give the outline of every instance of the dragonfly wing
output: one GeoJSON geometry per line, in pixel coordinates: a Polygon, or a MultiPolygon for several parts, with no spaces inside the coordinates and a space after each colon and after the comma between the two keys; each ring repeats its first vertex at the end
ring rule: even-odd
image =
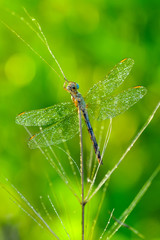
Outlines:
{"type": "Polygon", "coordinates": [[[134,62],[134,60],[130,58],[127,58],[123,60],[114,67],[106,77],[105,79],[106,80],[100,81],[92,87],[89,91],[86,96],[85,101],[89,103],[93,101],[98,98],[106,96],[112,93],[116,88],[120,86],[129,74],[133,66],[134,62]]]}
{"type": "Polygon", "coordinates": [[[37,110],[34,110],[26,112],[20,113],[16,118],[16,123],[25,126],[45,126],[53,124],[59,121],[67,116],[67,115],[72,113],[75,109],[73,103],[62,103],[54,105],[53,106],[37,110]]]}
{"type": "Polygon", "coordinates": [[[63,119],[59,122],[53,125],[46,128],[40,132],[31,137],[28,143],[29,147],[32,149],[34,149],[40,147],[47,147],[50,145],[56,145],[66,141],[70,139],[76,134],[79,132],[79,128],[78,113],[75,111],[74,113],[69,115],[64,119],[63,119]]]}
{"type": "Polygon", "coordinates": [[[88,112],[90,112],[96,120],[104,120],[108,118],[112,118],[126,111],[127,110],[141,99],[147,92],[146,88],[142,87],[144,86],[139,86],[137,87],[131,88],[120,93],[114,96],[113,96],[106,98],[102,97],[97,101],[93,102],[90,104],[90,108],[88,108],[88,112]]]}

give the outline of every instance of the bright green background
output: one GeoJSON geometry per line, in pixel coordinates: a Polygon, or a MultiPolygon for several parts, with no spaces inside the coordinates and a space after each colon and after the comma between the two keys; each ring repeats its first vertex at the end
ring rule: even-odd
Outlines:
{"type": "MultiPolygon", "coordinates": [[[[25,15],[20,6],[25,6],[31,15],[39,21],[53,51],[60,63],[67,78],[80,84],[80,92],[84,95],[93,84],[102,79],[114,65],[126,57],[132,57],[135,61],[135,65],[128,80],[124,83],[123,88],[139,85],[145,86],[148,90],[148,94],[137,104],[127,112],[113,120],[113,129],[110,141],[104,159],[104,164],[98,176],[98,182],[106,172],[114,166],[133,138],[149,116],[160,99],[160,1],[133,0],[129,1],[100,0],[86,1],[61,0],[17,1],[1,1],[1,19],[23,36],[26,41],[30,43],[39,54],[46,58],[49,63],[58,71],[51,58],[34,33],[25,25],[5,10],[8,8],[21,16],[25,15]]],[[[22,127],[15,124],[15,116],[20,112],[49,106],[64,101],[70,101],[70,97],[63,89],[63,83],[45,63],[33,53],[12,33],[2,24],[0,24],[0,160],[1,176],[7,177],[45,217],[45,214],[40,204],[39,196],[43,196],[47,206],[51,208],[47,200],[47,195],[51,193],[47,177],[51,179],[53,186],[52,190],[57,199],[53,201],[67,227],[68,231],[73,232],[72,239],[80,239],[80,216],[76,200],[39,152],[28,149],[27,144],[28,135],[22,127]]],[[[102,233],[109,216],[107,211],[115,208],[115,216],[118,217],[127,207],[159,163],[160,143],[159,111],[153,120],[119,168],[111,178],[101,214],[96,227],[95,240],[102,233]]],[[[0,239],[5,240],[20,239],[24,240],[41,239],[50,239],[48,235],[42,230],[13,203],[9,200],[9,196],[0,188],[0,239]]],[[[160,181],[158,176],[146,194],[126,221],[130,225],[145,235],[147,239],[160,240],[160,181]]],[[[79,164],[79,141],[77,137],[67,143],[72,155],[79,164]]],[[[113,239],[136,239],[138,238],[127,229],[121,229],[113,239]]],[[[90,140],[84,127],[84,145],[85,161],[89,158],[90,146],[90,140]]],[[[51,224],[56,232],[63,236],[58,220],[51,209],[53,220],[51,224]]],[[[92,212],[94,217],[100,201],[101,193],[92,202],[92,212]]],[[[66,169],[69,164],[64,156],[66,169]]],[[[87,224],[92,224],[92,217],[87,224]]]]}

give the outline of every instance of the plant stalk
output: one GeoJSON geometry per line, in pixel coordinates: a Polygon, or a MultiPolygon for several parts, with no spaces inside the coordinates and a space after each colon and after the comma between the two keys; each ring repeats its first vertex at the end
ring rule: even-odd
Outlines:
{"type": "Polygon", "coordinates": [[[83,148],[82,133],[82,126],[81,109],[79,105],[78,108],[79,122],[80,138],[80,157],[81,173],[81,196],[82,200],[81,198],[82,214],[82,240],[84,240],[84,209],[85,205],[84,198],[84,165],[83,152],[83,148]]]}

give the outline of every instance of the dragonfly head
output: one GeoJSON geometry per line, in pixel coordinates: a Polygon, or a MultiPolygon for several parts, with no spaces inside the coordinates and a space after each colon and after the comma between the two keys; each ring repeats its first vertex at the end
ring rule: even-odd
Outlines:
{"type": "Polygon", "coordinates": [[[79,85],[75,82],[68,81],[67,83],[67,80],[64,84],[64,89],[70,93],[71,94],[75,94],[79,91],[76,91],[79,89],[79,85]]]}

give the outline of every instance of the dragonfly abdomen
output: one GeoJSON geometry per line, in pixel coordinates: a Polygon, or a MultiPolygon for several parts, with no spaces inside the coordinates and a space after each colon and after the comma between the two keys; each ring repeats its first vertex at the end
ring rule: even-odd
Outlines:
{"type": "Polygon", "coordinates": [[[93,144],[94,150],[99,163],[103,164],[101,157],[101,156],[97,142],[97,141],[94,134],[92,127],[90,123],[87,111],[84,109],[82,109],[83,116],[86,124],[87,126],[88,131],[90,135],[91,140],[93,144]]]}

